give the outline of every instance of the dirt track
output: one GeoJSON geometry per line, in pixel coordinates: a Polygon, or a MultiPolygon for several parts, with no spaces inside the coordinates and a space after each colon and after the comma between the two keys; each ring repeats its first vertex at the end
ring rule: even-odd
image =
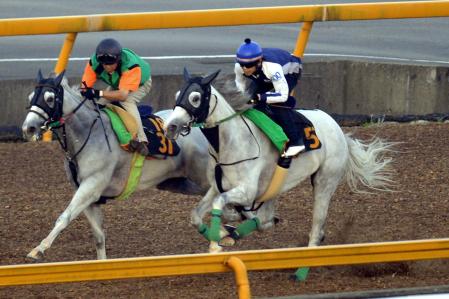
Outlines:
{"type": "MultiPolygon", "coordinates": [[[[324,244],[338,244],[440,238],[449,237],[449,123],[432,123],[424,125],[386,124],[379,126],[344,128],[355,133],[356,138],[366,139],[375,134],[390,141],[403,142],[396,147],[400,152],[393,154],[398,192],[369,195],[352,194],[345,184],[339,187],[330,208],[324,244]]],[[[29,263],[25,255],[46,236],[67,204],[73,192],[66,179],[62,166],[63,157],[58,144],[2,143],[0,149],[0,265],[29,263]]],[[[200,235],[188,224],[190,211],[199,198],[152,190],[145,193],[136,193],[128,202],[111,202],[104,207],[108,258],[115,258],[197,253],[205,252],[207,245],[200,235]]],[[[312,268],[307,282],[300,284],[287,279],[294,270],[250,272],[249,278],[253,297],[278,296],[449,284],[449,260],[428,261],[351,266],[312,268]]],[[[0,288],[0,298],[237,298],[233,274],[223,274],[131,280],[27,286],[0,288]]],[[[263,233],[256,233],[239,243],[235,250],[279,248],[305,246],[310,227],[312,199],[310,183],[306,182],[282,196],[278,203],[278,211],[281,221],[273,230],[263,233]]],[[[96,259],[96,254],[87,221],[81,215],[56,240],[51,249],[46,252],[45,262],[96,259]]]]}

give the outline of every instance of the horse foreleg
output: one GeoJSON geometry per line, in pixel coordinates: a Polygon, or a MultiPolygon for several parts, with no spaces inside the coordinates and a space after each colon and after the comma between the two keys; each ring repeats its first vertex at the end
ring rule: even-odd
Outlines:
{"type": "MultiPolygon", "coordinates": [[[[211,214],[211,224],[209,234],[210,243],[209,248],[209,253],[216,253],[222,251],[222,246],[220,246],[220,242],[225,236],[229,234],[227,231],[223,230],[221,223],[221,217],[223,213],[223,210],[226,205],[242,205],[246,206],[251,200],[242,186],[239,186],[221,194],[213,199],[211,214]]],[[[236,234],[247,234],[257,228],[258,218],[254,218],[244,222],[240,225],[237,228],[234,232],[236,234]]]]}
{"type": "Polygon", "coordinates": [[[206,224],[203,223],[203,219],[207,212],[211,210],[212,202],[213,198],[218,194],[214,189],[215,188],[210,188],[206,194],[201,200],[197,207],[192,210],[191,215],[191,224],[198,229],[198,232],[204,236],[209,241],[209,229],[206,224]]]}
{"type": "Polygon", "coordinates": [[[42,240],[40,244],[28,253],[27,257],[34,259],[39,259],[43,257],[45,251],[50,248],[53,242],[63,229],[64,230],[68,225],[74,219],[93,202],[95,202],[99,197],[102,189],[98,187],[95,180],[92,178],[82,183],[76,192],[69,205],[64,211],[58,218],[53,229],[46,238],[42,240]]]}
{"type": "Polygon", "coordinates": [[[94,203],[87,207],[84,211],[84,213],[90,224],[94,237],[97,255],[97,259],[106,259],[105,238],[103,227],[102,228],[103,222],[103,214],[100,206],[94,203]]]}
{"type": "Polygon", "coordinates": [[[256,230],[262,231],[266,230],[270,228],[275,224],[275,220],[274,213],[275,209],[274,200],[271,200],[264,203],[256,212],[252,211],[247,211],[243,212],[243,214],[247,220],[238,225],[234,230],[227,235],[221,238],[219,245],[226,247],[234,246],[238,240],[250,234],[256,230]]]}

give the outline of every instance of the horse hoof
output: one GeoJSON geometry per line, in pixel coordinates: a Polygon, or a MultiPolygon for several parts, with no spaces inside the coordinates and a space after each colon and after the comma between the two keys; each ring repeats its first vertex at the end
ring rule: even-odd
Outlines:
{"type": "Polygon", "coordinates": [[[290,275],[290,279],[295,281],[298,282],[305,281],[308,276],[309,272],[309,268],[308,267],[304,267],[302,268],[298,268],[296,272],[294,274],[290,275]]]}
{"type": "Polygon", "coordinates": [[[233,233],[236,229],[236,227],[231,225],[225,224],[224,223],[223,227],[227,232],[229,235],[233,233]]]}
{"type": "Polygon", "coordinates": [[[28,252],[27,258],[29,258],[35,260],[35,261],[43,259],[43,255],[44,256],[42,252],[35,249],[33,249],[29,254],[28,252]]]}
{"type": "Polygon", "coordinates": [[[209,253],[218,253],[222,252],[223,248],[217,243],[219,242],[211,242],[210,246],[209,247],[209,253]]]}
{"type": "Polygon", "coordinates": [[[230,247],[235,245],[236,244],[236,240],[233,238],[229,236],[225,236],[227,237],[223,237],[219,242],[218,245],[222,247],[230,247]]]}

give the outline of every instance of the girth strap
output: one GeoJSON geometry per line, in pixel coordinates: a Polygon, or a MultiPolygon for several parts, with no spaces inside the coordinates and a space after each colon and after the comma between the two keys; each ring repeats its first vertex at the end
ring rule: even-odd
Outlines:
{"type": "Polygon", "coordinates": [[[215,181],[218,189],[220,193],[226,192],[225,191],[223,188],[222,183],[223,171],[220,164],[216,164],[215,169],[215,181]]]}

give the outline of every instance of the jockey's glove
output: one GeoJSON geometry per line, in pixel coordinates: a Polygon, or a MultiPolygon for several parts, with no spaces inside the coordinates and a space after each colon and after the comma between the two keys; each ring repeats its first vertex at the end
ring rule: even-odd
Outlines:
{"type": "Polygon", "coordinates": [[[253,93],[255,94],[252,94],[251,98],[248,102],[248,104],[256,104],[260,101],[259,96],[257,93],[253,93]]]}
{"type": "Polygon", "coordinates": [[[90,100],[99,99],[100,97],[100,90],[99,90],[92,88],[86,88],[80,92],[82,96],[90,100]]]}

